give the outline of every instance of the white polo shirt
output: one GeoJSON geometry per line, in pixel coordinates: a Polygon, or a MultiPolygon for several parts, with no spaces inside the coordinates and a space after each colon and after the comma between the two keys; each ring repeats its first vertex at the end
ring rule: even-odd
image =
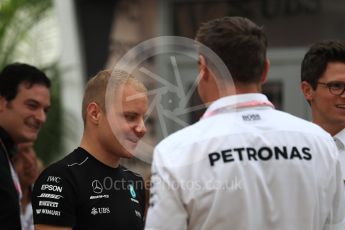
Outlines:
{"type": "Polygon", "coordinates": [[[345,180],[345,129],[344,129],[338,133],[334,136],[334,139],[338,148],[339,152],[339,157],[341,165],[342,173],[344,182],[345,180]]]}
{"type": "Polygon", "coordinates": [[[245,94],[222,98],[212,103],[201,120],[195,124],[173,134],[161,142],[155,149],[152,170],[152,185],[150,202],[145,229],[169,229],[222,230],[226,229],[247,230],[287,229],[294,230],[344,229],[344,209],[345,201],[337,148],[331,136],[316,125],[288,114],[273,109],[265,96],[261,94],[245,94]]]}

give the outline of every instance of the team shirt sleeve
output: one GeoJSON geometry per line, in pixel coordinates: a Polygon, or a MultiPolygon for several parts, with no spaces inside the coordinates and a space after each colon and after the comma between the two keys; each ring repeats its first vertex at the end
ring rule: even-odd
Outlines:
{"type": "Polygon", "coordinates": [[[335,169],[334,168],[335,173],[334,180],[333,179],[331,183],[333,183],[328,187],[333,188],[331,187],[335,188],[334,198],[333,199],[332,206],[327,222],[325,230],[326,229],[337,230],[341,230],[345,229],[345,195],[343,179],[341,168],[340,161],[337,161],[335,169]]]}
{"type": "Polygon", "coordinates": [[[171,178],[167,170],[160,162],[158,152],[155,152],[154,157],[152,168],[152,174],[151,181],[152,183],[150,193],[149,209],[148,210],[146,222],[145,229],[177,229],[182,230],[187,229],[187,219],[188,217],[187,212],[184,207],[183,203],[179,197],[179,188],[178,183],[171,178]]]}
{"type": "Polygon", "coordinates": [[[76,217],[77,193],[73,185],[71,177],[66,169],[53,167],[51,168],[47,168],[38,178],[34,186],[32,197],[32,203],[34,220],[34,224],[42,224],[54,226],[73,227],[76,222],[76,217]]]}

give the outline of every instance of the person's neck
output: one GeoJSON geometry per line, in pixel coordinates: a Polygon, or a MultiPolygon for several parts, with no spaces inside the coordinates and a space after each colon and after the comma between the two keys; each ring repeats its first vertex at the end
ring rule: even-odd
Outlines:
{"type": "Polygon", "coordinates": [[[207,106],[217,100],[224,97],[236,95],[254,93],[261,93],[261,84],[252,83],[252,84],[235,83],[235,87],[234,89],[233,85],[226,87],[225,86],[221,89],[217,89],[219,90],[217,92],[209,93],[206,98],[205,97],[203,101],[207,106]]]}
{"type": "Polygon", "coordinates": [[[236,87],[236,94],[240,94],[257,93],[261,93],[261,84],[247,84],[239,83],[235,83],[236,87]]]}
{"type": "Polygon", "coordinates": [[[27,205],[31,202],[31,190],[30,186],[27,186],[21,185],[22,189],[21,187],[22,192],[21,205],[21,211],[23,214],[25,210],[27,205]]]}
{"type": "Polygon", "coordinates": [[[230,96],[235,94],[236,95],[244,94],[255,93],[261,93],[261,86],[255,84],[249,85],[240,85],[236,84],[236,90],[235,92],[230,90],[228,91],[226,91],[226,90],[220,93],[218,98],[215,99],[218,99],[222,97],[230,96]]]}
{"type": "Polygon", "coordinates": [[[326,131],[332,136],[334,136],[338,133],[343,129],[345,128],[345,126],[343,125],[338,124],[336,125],[326,123],[321,121],[316,118],[314,120],[313,118],[313,123],[317,124],[318,125],[326,131]]]}
{"type": "Polygon", "coordinates": [[[95,158],[102,163],[108,166],[113,168],[117,168],[119,165],[120,158],[109,152],[102,146],[100,144],[96,137],[91,137],[88,135],[84,133],[80,144],[80,147],[84,149],[95,158]]]}
{"type": "Polygon", "coordinates": [[[9,158],[10,158],[17,152],[15,144],[12,138],[8,132],[1,126],[0,127],[0,150],[3,146],[5,148],[4,151],[7,152],[9,158]]]}

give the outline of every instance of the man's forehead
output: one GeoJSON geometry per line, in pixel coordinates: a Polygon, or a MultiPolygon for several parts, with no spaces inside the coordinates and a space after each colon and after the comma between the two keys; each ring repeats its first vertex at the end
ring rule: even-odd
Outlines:
{"type": "Polygon", "coordinates": [[[50,88],[42,84],[34,83],[36,84],[24,83],[24,82],[18,85],[17,96],[20,93],[27,93],[34,94],[34,95],[42,93],[47,94],[47,96],[50,96],[50,88]]]}
{"type": "Polygon", "coordinates": [[[123,101],[132,101],[136,99],[143,99],[147,98],[147,92],[138,86],[136,85],[130,84],[126,84],[121,86],[120,86],[117,91],[116,96],[117,98],[122,100],[123,101]]]}
{"type": "Polygon", "coordinates": [[[24,81],[20,83],[19,83],[17,88],[19,89],[17,90],[22,89],[32,89],[32,88],[37,86],[46,88],[46,89],[50,90],[51,89],[42,83],[33,83],[28,81],[24,81]]]}

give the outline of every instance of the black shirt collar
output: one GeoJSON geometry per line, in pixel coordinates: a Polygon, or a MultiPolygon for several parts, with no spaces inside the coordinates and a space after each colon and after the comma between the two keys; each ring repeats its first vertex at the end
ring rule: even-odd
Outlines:
{"type": "Polygon", "coordinates": [[[13,155],[16,151],[14,142],[8,133],[1,127],[0,128],[0,138],[4,145],[9,155],[9,157],[12,157],[13,155]]]}

